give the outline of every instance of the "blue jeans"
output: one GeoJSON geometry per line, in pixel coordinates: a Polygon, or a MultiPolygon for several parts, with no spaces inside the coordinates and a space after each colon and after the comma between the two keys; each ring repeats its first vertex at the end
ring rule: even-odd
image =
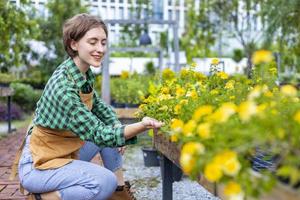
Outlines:
{"type": "Polygon", "coordinates": [[[42,170],[35,169],[33,166],[32,156],[29,148],[30,136],[28,136],[19,162],[19,176],[20,182],[25,189],[32,193],[44,193],[58,190],[63,200],[103,200],[109,198],[115,190],[117,186],[117,180],[114,172],[122,166],[122,158],[117,149],[104,147],[105,148],[100,148],[90,142],[86,142],[84,146],[80,150],[80,160],[75,160],[68,164],[56,169],[42,170]],[[100,153],[105,167],[88,162],[99,152],[100,153]]]}

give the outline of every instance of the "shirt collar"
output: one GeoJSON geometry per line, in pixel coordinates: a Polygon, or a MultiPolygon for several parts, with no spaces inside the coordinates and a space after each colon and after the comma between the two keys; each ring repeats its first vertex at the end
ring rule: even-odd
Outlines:
{"type": "Polygon", "coordinates": [[[91,86],[93,86],[94,80],[95,82],[95,77],[90,68],[88,70],[86,73],[86,80],[83,75],[80,71],[79,69],[74,62],[73,59],[69,58],[66,60],[66,64],[68,68],[68,71],[75,83],[78,88],[83,88],[81,87],[87,83],[91,86]]]}

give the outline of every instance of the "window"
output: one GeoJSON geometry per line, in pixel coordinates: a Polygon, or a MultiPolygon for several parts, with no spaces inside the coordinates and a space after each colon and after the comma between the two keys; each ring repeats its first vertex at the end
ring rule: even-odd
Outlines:
{"type": "Polygon", "coordinates": [[[120,19],[124,19],[124,9],[125,8],[121,7],[119,9],[119,17],[120,19]]]}

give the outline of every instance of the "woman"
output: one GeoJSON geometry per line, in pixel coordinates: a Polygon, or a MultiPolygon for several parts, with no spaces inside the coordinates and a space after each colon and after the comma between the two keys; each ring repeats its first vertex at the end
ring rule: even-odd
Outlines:
{"type": "Polygon", "coordinates": [[[120,154],[117,149],[104,147],[122,147],[127,144],[136,143],[136,135],[152,128],[160,128],[163,124],[154,119],[146,117],[140,122],[124,126],[120,123],[112,109],[102,101],[93,89],[94,77],[89,66],[99,67],[106,50],[107,28],[101,19],[85,14],[79,14],[68,20],[63,27],[63,41],[65,49],[70,57],[59,66],[50,78],[40,99],[37,104],[33,125],[28,132],[19,164],[19,176],[22,186],[30,192],[35,194],[34,199],[79,199],[127,199],[115,190],[120,191],[120,186],[125,184],[120,173],[121,162],[120,154]],[[99,150],[106,168],[89,162],[99,150]],[[79,161],[78,154],[80,150],[79,161]]]}

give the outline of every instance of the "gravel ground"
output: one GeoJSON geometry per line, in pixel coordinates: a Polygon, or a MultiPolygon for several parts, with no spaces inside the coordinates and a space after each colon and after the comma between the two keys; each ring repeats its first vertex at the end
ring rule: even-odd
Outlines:
{"type": "MultiPolygon", "coordinates": [[[[135,197],[139,200],[157,200],[162,199],[162,182],[160,174],[160,167],[144,167],[143,154],[141,148],[144,143],[139,140],[139,145],[128,146],[124,158],[124,167],[125,179],[130,181],[135,191],[135,197]]],[[[173,183],[173,200],[216,200],[219,199],[215,197],[196,182],[190,180],[186,177],[183,177],[181,181],[173,183]]]]}

